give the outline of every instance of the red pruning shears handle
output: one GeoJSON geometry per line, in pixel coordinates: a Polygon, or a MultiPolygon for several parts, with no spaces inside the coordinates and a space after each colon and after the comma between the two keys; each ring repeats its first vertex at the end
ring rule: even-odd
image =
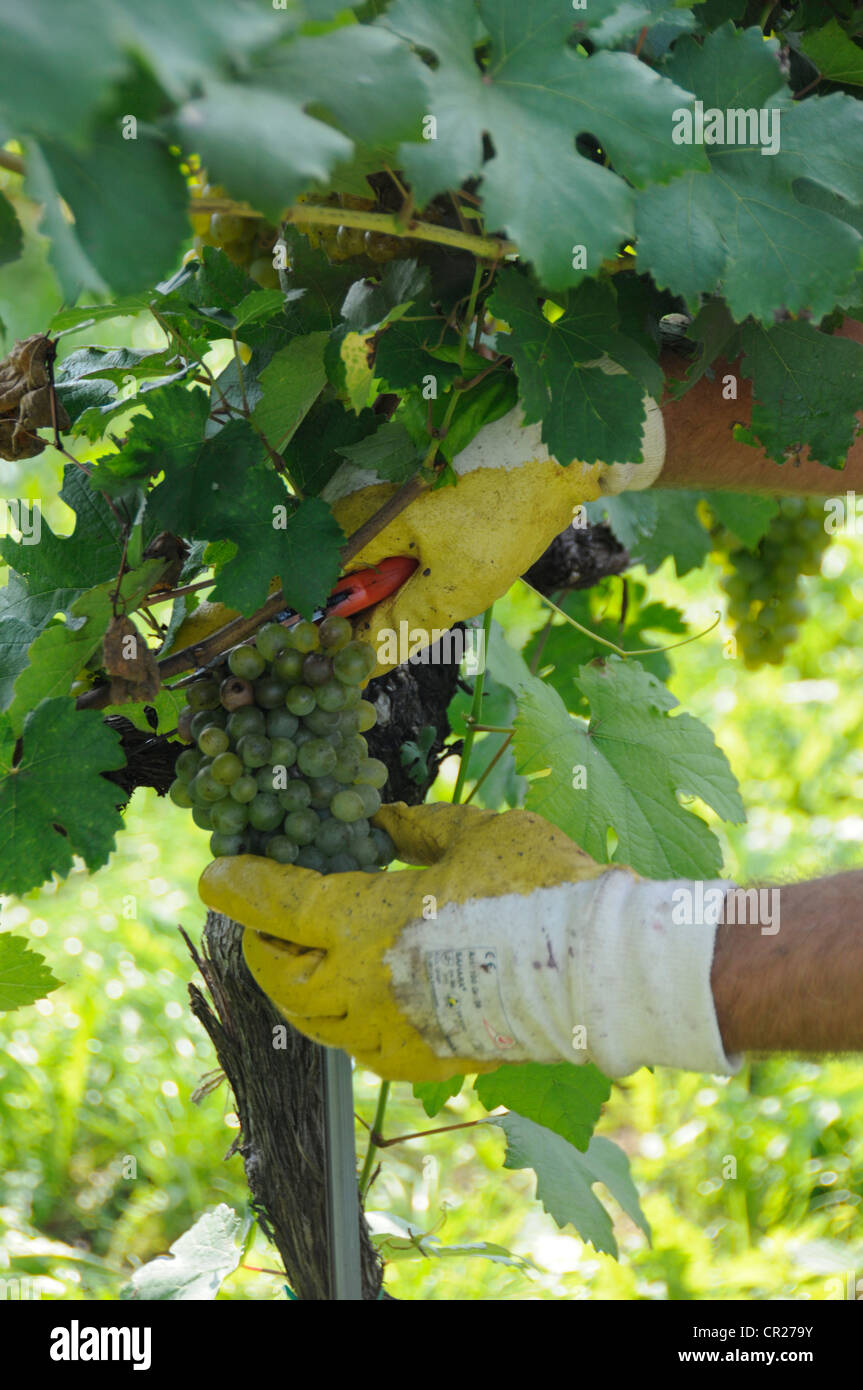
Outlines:
{"type": "MultiPolygon", "coordinates": [[[[332,589],[323,607],[314,612],[313,622],[331,615],[350,616],[375,605],[395,592],[415,570],[418,562],[411,557],[395,556],[386,558],[375,565],[343,576],[332,589]]],[[[294,626],[300,619],[299,615],[290,610],[286,610],[275,619],[287,626],[294,626]]]]}

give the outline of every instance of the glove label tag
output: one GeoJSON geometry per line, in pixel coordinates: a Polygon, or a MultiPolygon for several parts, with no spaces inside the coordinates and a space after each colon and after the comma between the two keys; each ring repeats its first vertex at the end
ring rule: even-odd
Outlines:
{"type": "Polygon", "coordinates": [[[424,956],[433,997],[435,1014],[442,1031],[455,1056],[482,1058],[494,1056],[519,1045],[506,1013],[500,990],[498,954],[492,947],[467,947],[459,949],[426,951],[424,956]]]}

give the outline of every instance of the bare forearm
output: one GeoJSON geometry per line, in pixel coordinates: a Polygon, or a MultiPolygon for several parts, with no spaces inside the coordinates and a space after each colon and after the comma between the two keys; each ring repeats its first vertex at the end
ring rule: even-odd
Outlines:
{"type": "Polygon", "coordinates": [[[718,929],[711,982],[722,1039],[728,1053],[783,1051],[821,1053],[863,1050],[863,870],[780,888],[781,917],[778,932],[764,935],[758,925],[723,925],[718,929]]]}
{"type": "MultiPolygon", "coordinates": [[[[751,422],[752,383],[740,375],[740,363],[730,364],[719,358],[713,365],[712,380],[703,377],[685,396],[662,407],[666,436],[666,460],[655,487],[718,489],[784,494],[843,495],[849,488],[863,494],[863,434],[850,447],[844,470],[839,472],[812,459],[805,450],[798,466],[790,463],[779,465],[760,450],[733,440],[734,424],[751,422]],[[730,373],[737,379],[737,400],[723,400],[723,378],[730,373]]],[[[863,324],[846,318],[837,335],[863,343],[863,324]]],[[[679,359],[667,354],[662,365],[668,377],[682,376],[687,366],[679,359]]]]}

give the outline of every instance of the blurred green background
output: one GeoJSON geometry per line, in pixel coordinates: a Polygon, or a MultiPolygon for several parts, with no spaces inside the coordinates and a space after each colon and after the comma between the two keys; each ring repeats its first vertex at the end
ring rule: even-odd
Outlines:
{"type": "MultiPolygon", "coordinates": [[[[116,1299],[134,1266],[164,1252],[205,1211],[224,1201],[243,1213],[248,1198],[239,1157],[224,1159],[238,1124],[224,1084],[195,1105],[191,1094],[216,1063],[209,1041],[187,1010],[187,985],[196,975],[176,927],[181,923],[195,940],[204,921],[194,884],[208,857],[207,838],[173,803],[139,790],[128,809],[127,828],[109,865],[92,879],[83,870],[23,900],[2,900],[0,926],[28,935],[64,985],[35,1007],[0,1017],[0,1280],[29,1279],[45,1299],[116,1299]]],[[[556,1227],[535,1199],[532,1174],[502,1170],[504,1135],[492,1126],[458,1130],[387,1150],[369,1205],[433,1233],[444,1246],[494,1241],[532,1264],[521,1268],[468,1256],[429,1258],[416,1251],[387,1265],[387,1288],[403,1299],[833,1299],[846,1297],[853,1278],[863,1278],[863,1062],[778,1059],[749,1064],[733,1079],[644,1071],[616,1086],[598,1129],[627,1150],[653,1233],[652,1246],[609,1197],[622,1258],[617,1262],[556,1227]]],[[[863,830],[863,657],[863,546],[854,536],[833,541],[819,578],[806,582],[812,614],[784,667],[752,674],[723,656],[723,628],[673,653],[671,688],[682,705],[710,725],[740,780],[749,820],[743,827],[717,827],[729,878],[779,883],[860,865],[863,830]]],[[[0,172],[0,184],[15,200],[29,233],[25,260],[0,271],[0,312],[7,351],[14,339],[45,330],[60,302],[31,207],[17,198],[16,177],[0,172]]],[[[693,632],[708,626],[721,603],[718,568],[711,564],[679,581],[668,563],[648,580],[651,597],[682,610],[693,632]]],[[[69,531],[72,517],[57,497],[61,468],[50,448],[41,459],[3,466],[0,497],[39,499],[53,529],[69,531]]],[[[224,1283],[220,1299],[284,1299],[276,1254],[258,1234],[241,1268],[224,1283]]],[[[482,1117],[468,1090],[430,1122],[407,1084],[393,1089],[385,1128],[392,1135],[482,1117]]],[[[516,647],[541,628],[546,616],[537,598],[518,585],[495,612],[516,647]]],[[[160,333],[149,321],[125,319],[63,339],[65,351],[87,343],[156,345],[160,333]]],[[[357,1110],[370,1121],[377,1091],[376,1077],[356,1072],[357,1110]]],[[[620,607],[620,581],[610,581],[590,596],[594,614],[620,607]]],[[[435,794],[446,797],[454,776],[452,762],[444,768],[435,794]]]]}

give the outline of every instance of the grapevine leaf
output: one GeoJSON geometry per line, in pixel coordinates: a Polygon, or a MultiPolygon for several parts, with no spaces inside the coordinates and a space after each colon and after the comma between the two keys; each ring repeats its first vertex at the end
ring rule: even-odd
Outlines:
{"type": "Polygon", "coordinates": [[[328,339],[326,332],[316,332],[292,340],[274,356],[260,376],[262,395],[252,414],[252,422],[276,452],[281,454],[320,393],[326,381],[324,352],[328,339]]]}
{"type": "Polygon", "coordinates": [[[585,505],[585,512],[591,521],[606,519],[615,536],[628,551],[633,563],[642,563],[649,572],[654,572],[668,556],[673,556],[677,573],[680,577],[702,565],[713,544],[696,510],[702,493],[676,488],[667,492],[638,491],[625,493],[585,505]]]}
{"type": "MultiPolygon", "coordinates": [[[[693,28],[696,21],[692,14],[675,15],[674,7],[665,0],[590,0],[589,6],[575,16],[577,32],[585,32],[589,34],[591,42],[600,47],[612,46],[645,28],[651,29],[663,15],[668,21],[676,20],[686,28],[693,28]]],[[[676,23],[674,32],[680,32],[676,23]]]]}
{"type": "Polygon", "coordinates": [[[349,159],[353,144],[338,131],[306,114],[294,97],[239,83],[210,81],[204,94],[184,104],[175,116],[176,125],[183,147],[198,151],[211,179],[230,188],[233,196],[246,201],[275,220],[311,183],[326,183],[330,171],[339,160],[349,159]]]}
{"type": "Polygon", "coordinates": [[[24,619],[40,628],[58,612],[65,612],[79,595],[119,571],[123,547],[117,525],[104,498],[93,490],[84,474],[69,464],[65,471],[60,497],[76,515],[75,531],[67,537],[54,534],[42,519],[40,544],[34,546],[15,542],[9,537],[0,538],[0,557],[16,571],[26,585],[26,600],[19,587],[15,597],[15,609],[8,614],[24,619]]]}
{"type": "Polygon", "coordinates": [[[416,472],[420,462],[418,449],[407,429],[400,423],[386,423],[379,428],[376,433],[348,446],[340,447],[337,452],[357,467],[374,473],[378,479],[402,483],[416,472]]]}
{"type": "Polygon", "coordinates": [[[634,661],[611,657],[607,662],[582,668],[575,684],[589,702],[592,715],[588,726],[568,713],[557,692],[537,682],[521,692],[514,744],[518,771],[526,776],[550,768],[550,774],[533,779],[525,804],[561,829],[599,863],[609,862],[608,832],[613,829],[618,842],[611,860],[654,878],[716,876],[722,862],[717,838],[702,819],[680,804],[677,793],[700,797],[724,819],[740,823],[746,818],[733,773],[708,728],[686,713],[669,719],[668,710],[678,702],[665,688],[634,661]]]}
{"type": "Polygon", "coordinates": [[[341,566],[340,554],[345,538],[326,503],[315,497],[302,503],[288,519],[283,529],[277,529],[271,521],[263,531],[254,530],[254,538],[244,532],[252,527],[248,517],[242,518],[234,525],[239,547],[238,556],[221,570],[213,590],[213,598],[241,611],[250,611],[265,599],[269,577],[278,573],[287,605],[309,619],[337,581],[341,566]],[[253,553],[255,545],[260,546],[260,554],[253,553]]]}
{"type": "Polygon", "coordinates": [[[519,0],[482,0],[477,8],[470,0],[444,0],[431,6],[421,0],[395,0],[380,23],[436,56],[438,66],[428,74],[429,110],[437,122],[436,138],[401,146],[401,159],[419,203],[481,175],[486,225],[507,231],[550,289],[575,284],[616,250],[632,231],[632,189],[651,179],[663,182],[686,169],[707,168],[703,150],[669,141],[673,111],[690,104],[689,96],[627,53],[598,53],[588,59],[567,44],[573,14],[554,0],[537,0],[526,6],[519,0]],[[588,135],[607,152],[615,173],[576,152],[575,136],[588,135]],[[484,72],[475,62],[474,45],[482,38],[476,8],[491,42],[484,72]],[[487,132],[496,154],[483,165],[483,137],[487,132]],[[584,269],[573,255],[573,242],[587,249],[584,269]]]}
{"type": "Polygon", "coordinates": [[[477,1076],[473,1089],[488,1111],[503,1106],[561,1136],[581,1152],[587,1149],[603,1105],[610,1095],[611,1083],[592,1063],[580,1066],[565,1062],[551,1065],[530,1063],[516,1067],[506,1066],[492,1072],[477,1076]]]}
{"type": "Polygon", "coordinates": [[[15,260],[21,255],[23,244],[23,236],[20,224],[12,203],[0,191],[0,266],[15,260]]]}
{"type": "Polygon", "coordinates": [[[741,335],[745,354],[741,373],[753,381],[754,397],[750,428],[737,430],[737,437],[759,445],[778,462],[785,461],[787,450],[808,444],[813,457],[829,467],[841,469],[857,432],[856,407],[863,394],[863,346],[853,341],[824,334],[807,322],[787,322],[766,329],[756,324],[746,324],[741,335]]]}
{"type": "MultiPolygon", "coordinates": [[[[136,380],[169,375],[177,366],[177,356],[170,352],[156,352],[126,348],[110,348],[86,347],[73,352],[60,364],[55,377],[57,394],[74,425],[82,413],[92,408],[99,410],[112,409],[117,405],[117,387],[130,377],[136,380]]],[[[122,402],[127,410],[136,403],[133,399],[122,402]]],[[[189,369],[181,364],[181,376],[189,369]]]]}
{"type": "Polygon", "coordinates": [[[559,1135],[517,1114],[508,1114],[489,1121],[502,1128],[508,1141],[504,1166],[509,1169],[533,1168],[537,1178],[536,1196],[559,1227],[572,1224],[582,1239],[590,1242],[596,1250],[617,1257],[618,1251],[610,1216],[592,1191],[593,1184],[600,1181],[636,1225],[650,1238],[650,1229],[639,1203],[637,1191],[631,1177],[628,1158],[620,1147],[606,1138],[593,1136],[585,1154],[581,1154],[559,1135]]]}
{"type": "Polygon", "coordinates": [[[341,451],[375,433],[380,425],[380,417],[368,409],[357,415],[345,411],[338,401],[326,401],[318,404],[308,413],[284,451],[284,457],[292,478],[305,496],[319,494],[333,475],[345,463],[341,451]]]}
{"type": "Polygon", "coordinates": [[[281,290],[270,290],[263,289],[249,293],[235,306],[234,313],[238,329],[249,323],[259,322],[271,317],[282,310],[284,302],[284,295],[281,290]]]}
{"type": "MultiPolygon", "coordinates": [[[[8,713],[15,728],[20,731],[26,713],[44,699],[66,695],[76,675],[99,648],[114,614],[115,581],[110,581],[81,595],[68,609],[68,621],[52,623],[38,635],[28,651],[28,664],[15,681],[14,698],[8,713]]],[[[127,573],[120,584],[119,596],[130,612],[148,592],[164,568],[164,560],[150,560],[136,570],[127,573]]]]}
{"type": "MultiPolygon", "coordinates": [[[[119,452],[101,457],[99,467],[101,477],[107,475],[119,480],[142,479],[164,472],[168,481],[188,467],[203,447],[203,434],[209,411],[209,398],[203,390],[196,388],[191,391],[176,383],[160,391],[157,397],[147,402],[148,411],[135,416],[124,444],[119,452]]],[[[169,517],[162,513],[162,529],[183,532],[183,520],[178,516],[176,526],[171,526],[169,517]]],[[[156,523],[157,503],[149,519],[156,523]]]]}
{"type": "MultiPolygon", "coordinates": [[[[39,629],[19,618],[8,617],[0,619],[0,709],[7,709],[12,699],[15,681],[28,662],[28,650],[38,634],[39,629]]],[[[1,600],[6,593],[5,589],[0,595],[1,600]]]]}
{"type": "Polygon", "coordinates": [[[612,290],[592,280],[565,297],[563,314],[552,324],[543,314],[535,289],[518,271],[502,276],[491,300],[491,312],[510,326],[507,344],[515,362],[526,423],[542,420],[542,438],[550,453],[561,462],[636,461],[642,458],[641,434],[644,412],[642,385],[630,374],[611,375],[593,364],[616,336],[616,312],[612,290]]]}
{"type": "Polygon", "coordinates": [[[413,1088],[414,1097],[421,1100],[426,1116],[433,1117],[443,1108],[447,1100],[461,1092],[465,1077],[456,1075],[442,1082],[430,1082],[414,1083],[413,1088]]]}
{"type": "Polygon", "coordinates": [[[204,1215],[187,1231],[170,1245],[170,1256],[159,1256],[132,1272],[129,1297],[151,1301],[214,1300],[224,1279],[237,1268],[242,1254],[243,1223],[237,1213],[225,1204],[220,1204],[215,1210],[204,1215]]]}
{"type": "Polygon", "coordinates": [[[823,28],[803,34],[800,45],[802,50],[810,59],[824,78],[839,84],[863,86],[863,53],[845,32],[834,17],[823,28]]]}
{"type": "Polygon", "coordinates": [[[422,119],[429,106],[424,82],[428,71],[405,43],[379,28],[352,25],[320,37],[299,39],[280,48],[259,79],[270,89],[290,94],[293,101],[324,107],[351,139],[366,145],[388,144],[419,138],[422,119]],[[339,81],[333,81],[333,73],[339,73],[339,81]]]}
{"type": "Polygon", "coordinates": [[[723,491],[709,493],[706,499],[720,524],[733,533],[747,549],[754,549],[769,528],[771,520],[779,510],[778,503],[774,498],[753,494],[741,494],[723,491]]]}
{"type": "Polygon", "coordinates": [[[153,296],[143,295],[128,296],[114,303],[83,306],[59,311],[51,320],[50,331],[56,333],[88,324],[91,320],[95,323],[123,317],[133,317],[147,310],[153,296]]]}
{"type": "Polygon", "coordinates": [[[40,230],[50,240],[49,257],[54,268],[65,300],[72,305],[84,292],[107,297],[109,287],[81,247],[74,225],[69,223],[63,209],[58,187],[49,164],[39,144],[29,139],[25,144],[26,174],[24,187],[28,197],[43,208],[40,230]]]}
{"type": "Polygon", "coordinates": [[[66,0],[60,8],[51,0],[29,0],[26,7],[6,3],[3,7],[3,42],[0,51],[0,118],[13,130],[55,137],[78,144],[83,142],[89,122],[107,96],[111,85],[122,76],[126,63],[116,46],[109,0],[66,0]]]}
{"type": "Polygon", "coordinates": [[[130,45],[143,56],[167,92],[176,100],[183,99],[192,90],[229,66],[240,66],[245,56],[282,38],[290,14],[257,4],[254,0],[185,0],[180,8],[171,0],[149,0],[145,7],[134,0],[119,0],[130,45]]]}
{"type": "Polygon", "coordinates": [[[122,295],[146,289],[173,268],[188,232],[187,187],[176,160],[163,142],[139,128],[135,140],[125,140],[118,128],[102,126],[84,153],[74,152],[58,142],[43,142],[42,153],[58,192],[74,214],[74,235],[83,253],[102,280],[122,295]],[[141,226],[146,225],[146,237],[141,236],[141,226]]]}
{"type": "Polygon", "coordinates": [[[707,112],[751,111],[760,123],[757,142],[748,127],[737,140],[707,146],[711,173],[687,173],[664,187],[656,185],[637,194],[636,225],[639,257],[661,287],[668,287],[695,306],[701,293],[713,293],[720,284],[734,318],[768,320],[782,306],[795,313],[806,308],[817,319],[830,311],[853,282],[863,240],[854,227],[799,197],[794,182],[806,177],[853,201],[863,201],[863,113],[857,100],[840,93],[792,103],[776,60],[778,45],[755,27],[739,31],[729,22],[700,42],[684,36],[676,45],[667,70],[673,79],[695,94],[707,112]]]}
{"type": "Polygon", "coordinates": [[[361,333],[368,333],[379,330],[386,324],[400,319],[413,301],[427,290],[429,275],[428,267],[421,267],[412,259],[397,259],[385,265],[380,282],[357,280],[350,288],[342,306],[342,315],[349,330],[361,333]]]}
{"type": "Polygon", "coordinates": [[[373,1245],[389,1263],[420,1258],[485,1258],[492,1262],[524,1270],[536,1268],[528,1259],[514,1254],[503,1246],[487,1242],[445,1245],[436,1237],[418,1226],[388,1212],[366,1210],[365,1215],[373,1245]]]}
{"type": "Polygon", "coordinates": [[[131,701],[116,705],[107,705],[102,711],[103,717],[117,715],[127,719],[138,729],[147,733],[165,735],[176,728],[178,715],[186,702],[184,691],[172,691],[162,687],[154,698],[143,701],[131,701]],[[155,724],[151,717],[155,715],[155,724]]]}
{"type": "Polygon", "coordinates": [[[104,865],[115,846],[114,836],[123,823],[117,806],[123,796],[120,789],[99,774],[125,765],[118,734],[105,724],[99,711],[76,711],[72,701],[66,697],[44,701],[26,716],[21,737],[21,754],[17,758],[17,736],[8,715],[0,715],[0,891],[21,895],[49,879],[53,871],[66,878],[78,853],[92,872],[104,865]]]}
{"type": "Polygon", "coordinates": [[[376,343],[375,371],[392,390],[399,391],[422,385],[424,378],[433,376],[439,396],[460,376],[457,361],[444,361],[432,348],[440,340],[442,324],[426,301],[420,301],[413,306],[410,317],[389,324],[376,343]]]}
{"type": "Polygon", "coordinates": [[[45,964],[45,957],[29,948],[29,943],[25,938],[6,932],[0,934],[0,1012],[11,1012],[34,1003],[58,987],[60,983],[45,964]]]}

